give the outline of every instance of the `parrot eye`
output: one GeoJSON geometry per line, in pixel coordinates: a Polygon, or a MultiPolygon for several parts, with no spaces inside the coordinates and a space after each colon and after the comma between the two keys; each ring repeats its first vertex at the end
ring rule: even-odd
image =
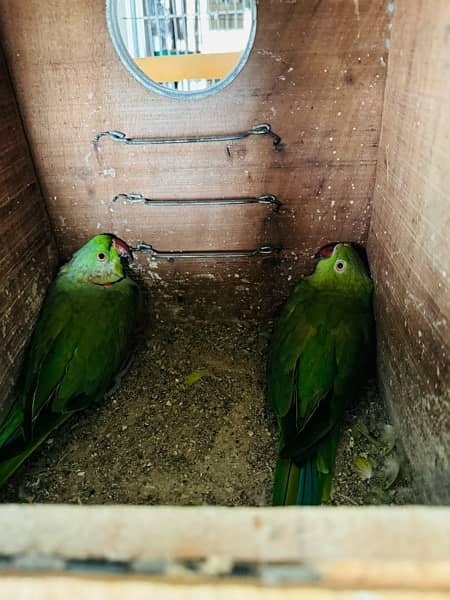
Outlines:
{"type": "Polygon", "coordinates": [[[347,264],[345,260],[339,259],[341,260],[337,260],[334,266],[334,268],[337,273],[341,273],[345,271],[347,266],[347,264]]]}
{"type": "Polygon", "coordinates": [[[106,257],[105,253],[101,252],[97,254],[97,258],[99,261],[103,261],[107,258],[106,257]]]}

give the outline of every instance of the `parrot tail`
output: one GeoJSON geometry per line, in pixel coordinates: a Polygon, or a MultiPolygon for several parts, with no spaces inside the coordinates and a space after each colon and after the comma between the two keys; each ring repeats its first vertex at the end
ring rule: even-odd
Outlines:
{"type": "Polygon", "coordinates": [[[272,502],[273,506],[286,505],[319,505],[330,498],[336,456],[336,452],[339,430],[336,426],[319,445],[315,453],[299,466],[290,458],[279,458],[276,467],[272,502]]]}
{"type": "Polygon", "coordinates": [[[297,492],[300,474],[300,470],[291,459],[279,457],[277,463],[275,473],[274,484],[272,498],[272,502],[273,506],[291,505],[296,503],[297,492]]]}
{"type": "Polygon", "coordinates": [[[22,425],[23,419],[23,411],[20,403],[14,403],[1,426],[0,427],[0,453],[2,448],[18,438],[18,437],[23,435],[22,425]]]}
{"type": "MultiPolygon", "coordinates": [[[[45,441],[52,431],[70,417],[72,413],[56,415],[49,421],[45,423],[45,427],[41,427],[40,430],[35,430],[33,440],[25,446],[23,440],[21,445],[14,443],[3,449],[0,446],[0,486],[2,486],[15,472],[30,455],[45,441]]],[[[3,433],[3,427],[1,433],[3,433]]]]}
{"type": "Polygon", "coordinates": [[[311,458],[299,468],[291,459],[285,458],[279,458],[276,467],[272,503],[275,506],[290,505],[318,505],[321,501],[321,496],[319,486],[319,479],[316,464],[316,456],[311,458]]]}
{"type": "Polygon", "coordinates": [[[321,504],[322,498],[322,491],[320,488],[319,475],[316,464],[316,455],[308,459],[301,468],[300,471],[299,483],[297,491],[296,502],[297,505],[317,505],[321,504]]]}

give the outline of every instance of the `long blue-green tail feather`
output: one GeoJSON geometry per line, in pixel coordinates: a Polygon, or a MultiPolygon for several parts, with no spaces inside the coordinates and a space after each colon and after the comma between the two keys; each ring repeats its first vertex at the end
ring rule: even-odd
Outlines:
{"type": "Polygon", "coordinates": [[[318,446],[317,451],[313,454],[299,467],[289,458],[279,458],[276,467],[274,482],[272,503],[277,506],[282,505],[318,505],[329,499],[332,487],[332,479],[334,473],[339,427],[335,427],[318,446]]]}
{"type": "Polygon", "coordinates": [[[319,479],[316,464],[316,458],[314,456],[305,463],[300,470],[300,474],[296,500],[296,505],[319,505],[322,499],[322,495],[319,483],[319,479]]]}
{"type": "Polygon", "coordinates": [[[277,463],[274,482],[272,503],[274,506],[291,505],[315,505],[320,504],[321,496],[318,475],[315,463],[315,459],[309,459],[300,469],[291,459],[279,458],[277,463]]]}

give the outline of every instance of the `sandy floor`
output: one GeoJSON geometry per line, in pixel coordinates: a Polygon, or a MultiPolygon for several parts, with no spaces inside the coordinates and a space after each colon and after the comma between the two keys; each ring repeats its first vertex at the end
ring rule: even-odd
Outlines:
{"type": "MultiPolygon", "coordinates": [[[[89,504],[99,503],[264,505],[270,503],[271,489],[277,442],[276,423],[264,400],[264,374],[270,327],[248,322],[171,321],[153,323],[145,340],[137,345],[134,363],[116,392],[100,404],[74,418],[52,436],[47,442],[0,491],[0,502],[63,502],[89,504]]],[[[389,485],[396,472],[399,453],[393,446],[395,441],[375,389],[372,385],[364,393],[360,402],[348,415],[340,444],[332,504],[403,503],[412,501],[406,470],[403,463],[400,475],[389,485]],[[372,468],[370,479],[364,479],[372,468]]]]}

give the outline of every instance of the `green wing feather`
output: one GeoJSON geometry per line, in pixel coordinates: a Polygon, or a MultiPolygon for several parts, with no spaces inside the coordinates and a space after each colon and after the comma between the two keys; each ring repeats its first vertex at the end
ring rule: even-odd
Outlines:
{"type": "Polygon", "coordinates": [[[269,357],[269,367],[267,383],[268,387],[268,397],[278,418],[286,416],[291,408],[293,398],[293,385],[295,369],[299,358],[307,342],[315,333],[315,329],[308,320],[307,307],[315,298],[315,291],[302,279],[297,285],[287,303],[273,334],[269,357]]]}

